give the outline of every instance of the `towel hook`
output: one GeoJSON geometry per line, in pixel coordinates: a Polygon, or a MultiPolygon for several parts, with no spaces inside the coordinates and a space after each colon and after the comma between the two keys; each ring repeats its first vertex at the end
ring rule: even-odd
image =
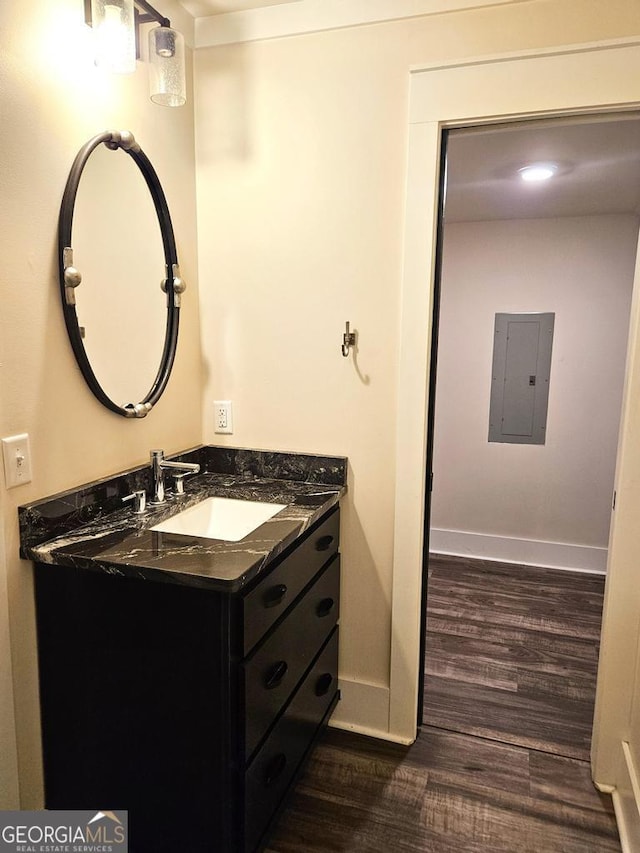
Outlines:
{"type": "Polygon", "coordinates": [[[350,325],[349,321],[346,321],[346,327],[344,335],[343,334],[342,353],[343,357],[348,357],[350,348],[355,347],[356,343],[356,332],[350,332],[350,325]]]}

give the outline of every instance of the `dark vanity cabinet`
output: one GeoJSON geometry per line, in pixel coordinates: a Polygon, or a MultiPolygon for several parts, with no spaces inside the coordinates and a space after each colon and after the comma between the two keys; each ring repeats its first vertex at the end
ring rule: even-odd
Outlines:
{"type": "Polygon", "coordinates": [[[114,566],[113,573],[36,563],[36,593],[46,797],[47,809],[128,809],[131,853],[247,853],[260,849],[296,775],[338,701],[339,513],[337,507],[318,521],[248,585],[228,592],[161,577],[123,577],[114,566]]]}

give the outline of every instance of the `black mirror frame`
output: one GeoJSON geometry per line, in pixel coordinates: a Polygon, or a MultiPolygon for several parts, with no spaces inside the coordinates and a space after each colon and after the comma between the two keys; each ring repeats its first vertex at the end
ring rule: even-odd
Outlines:
{"type": "Polygon", "coordinates": [[[61,202],[58,233],[59,275],[64,319],[75,358],[91,391],[104,406],[119,415],[129,418],[141,418],[146,416],[161,396],[166,386],[172,370],[177,346],[181,294],[186,287],[180,276],[174,234],[167,202],[158,177],[151,163],[129,131],[105,131],[90,139],[79,151],[72,165],[61,202]],[[81,275],[73,265],[72,233],[74,206],[82,172],[92,152],[103,142],[110,150],[123,149],[135,162],[142,174],[152,197],[161,232],[165,258],[166,278],[163,288],[167,295],[167,319],[164,344],[159,368],[150,390],[140,402],[118,405],[105,393],[91,366],[83,342],[76,310],[75,289],[81,281],[81,275]]]}

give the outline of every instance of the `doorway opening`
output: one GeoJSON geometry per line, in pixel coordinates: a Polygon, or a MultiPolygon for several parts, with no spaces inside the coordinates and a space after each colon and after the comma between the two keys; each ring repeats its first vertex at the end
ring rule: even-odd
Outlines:
{"type": "MultiPolygon", "coordinates": [[[[548,613],[539,612],[540,625],[552,622],[555,608],[568,609],[576,597],[584,601],[601,586],[606,557],[640,208],[640,121],[636,113],[623,115],[535,121],[444,131],[442,182],[436,268],[427,453],[427,490],[421,653],[429,655],[426,614],[429,596],[429,553],[444,554],[451,572],[465,560],[516,565],[533,587],[547,585],[548,613]],[[490,441],[489,416],[495,314],[552,312],[556,322],[549,390],[547,433],[543,445],[490,441]],[[522,180],[522,169],[536,164],[552,171],[548,180],[535,183],[522,180]],[[557,576],[559,568],[593,575],[580,593],[568,574],[557,576]],[[562,579],[558,588],[551,581],[554,575],[562,579]]],[[[478,710],[479,682],[494,679],[508,692],[517,693],[517,679],[507,667],[481,660],[462,677],[471,686],[468,692],[478,710]]],[[[492,590],[486,588],[475,604],[474,620],[480,624],[492,590]]],[[[419,725],[430,720],[422,700],[425,682],[420,685],[419,725]]],[[[439,641],[442,646],[456,646],[445,630],[439,641]]],[[[498,588],[502,580],[499,569],[490,582],[498,588]]],[[[459,617],[458,632],[472,631],[459,617]]],[[[441,561],[437,567],[440,574],[448,570],[441,561]]]]}

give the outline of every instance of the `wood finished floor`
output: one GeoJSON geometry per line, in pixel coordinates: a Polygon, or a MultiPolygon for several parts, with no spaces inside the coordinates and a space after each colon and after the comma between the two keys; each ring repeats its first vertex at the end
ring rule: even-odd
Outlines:
{"type": "Polygon", "coordinates": [[[591,783],[588,756],[604,580],[597,576],[434,556],[430,562],[425,689],[425,724],[416,743],[407,748],[335,730],[327,731],[300,780],[267,849],[268,853],[582,853],[619,853],[620,847],[610,797],[600,794],[591,783]]]}
{"type": "Polygon", "coordinates": [[[428,603],[424,722],[434,726],[588,761],[589,757],[604,584],[603,576],[453,558],[435,557],[430,562],[428,603]]]}

